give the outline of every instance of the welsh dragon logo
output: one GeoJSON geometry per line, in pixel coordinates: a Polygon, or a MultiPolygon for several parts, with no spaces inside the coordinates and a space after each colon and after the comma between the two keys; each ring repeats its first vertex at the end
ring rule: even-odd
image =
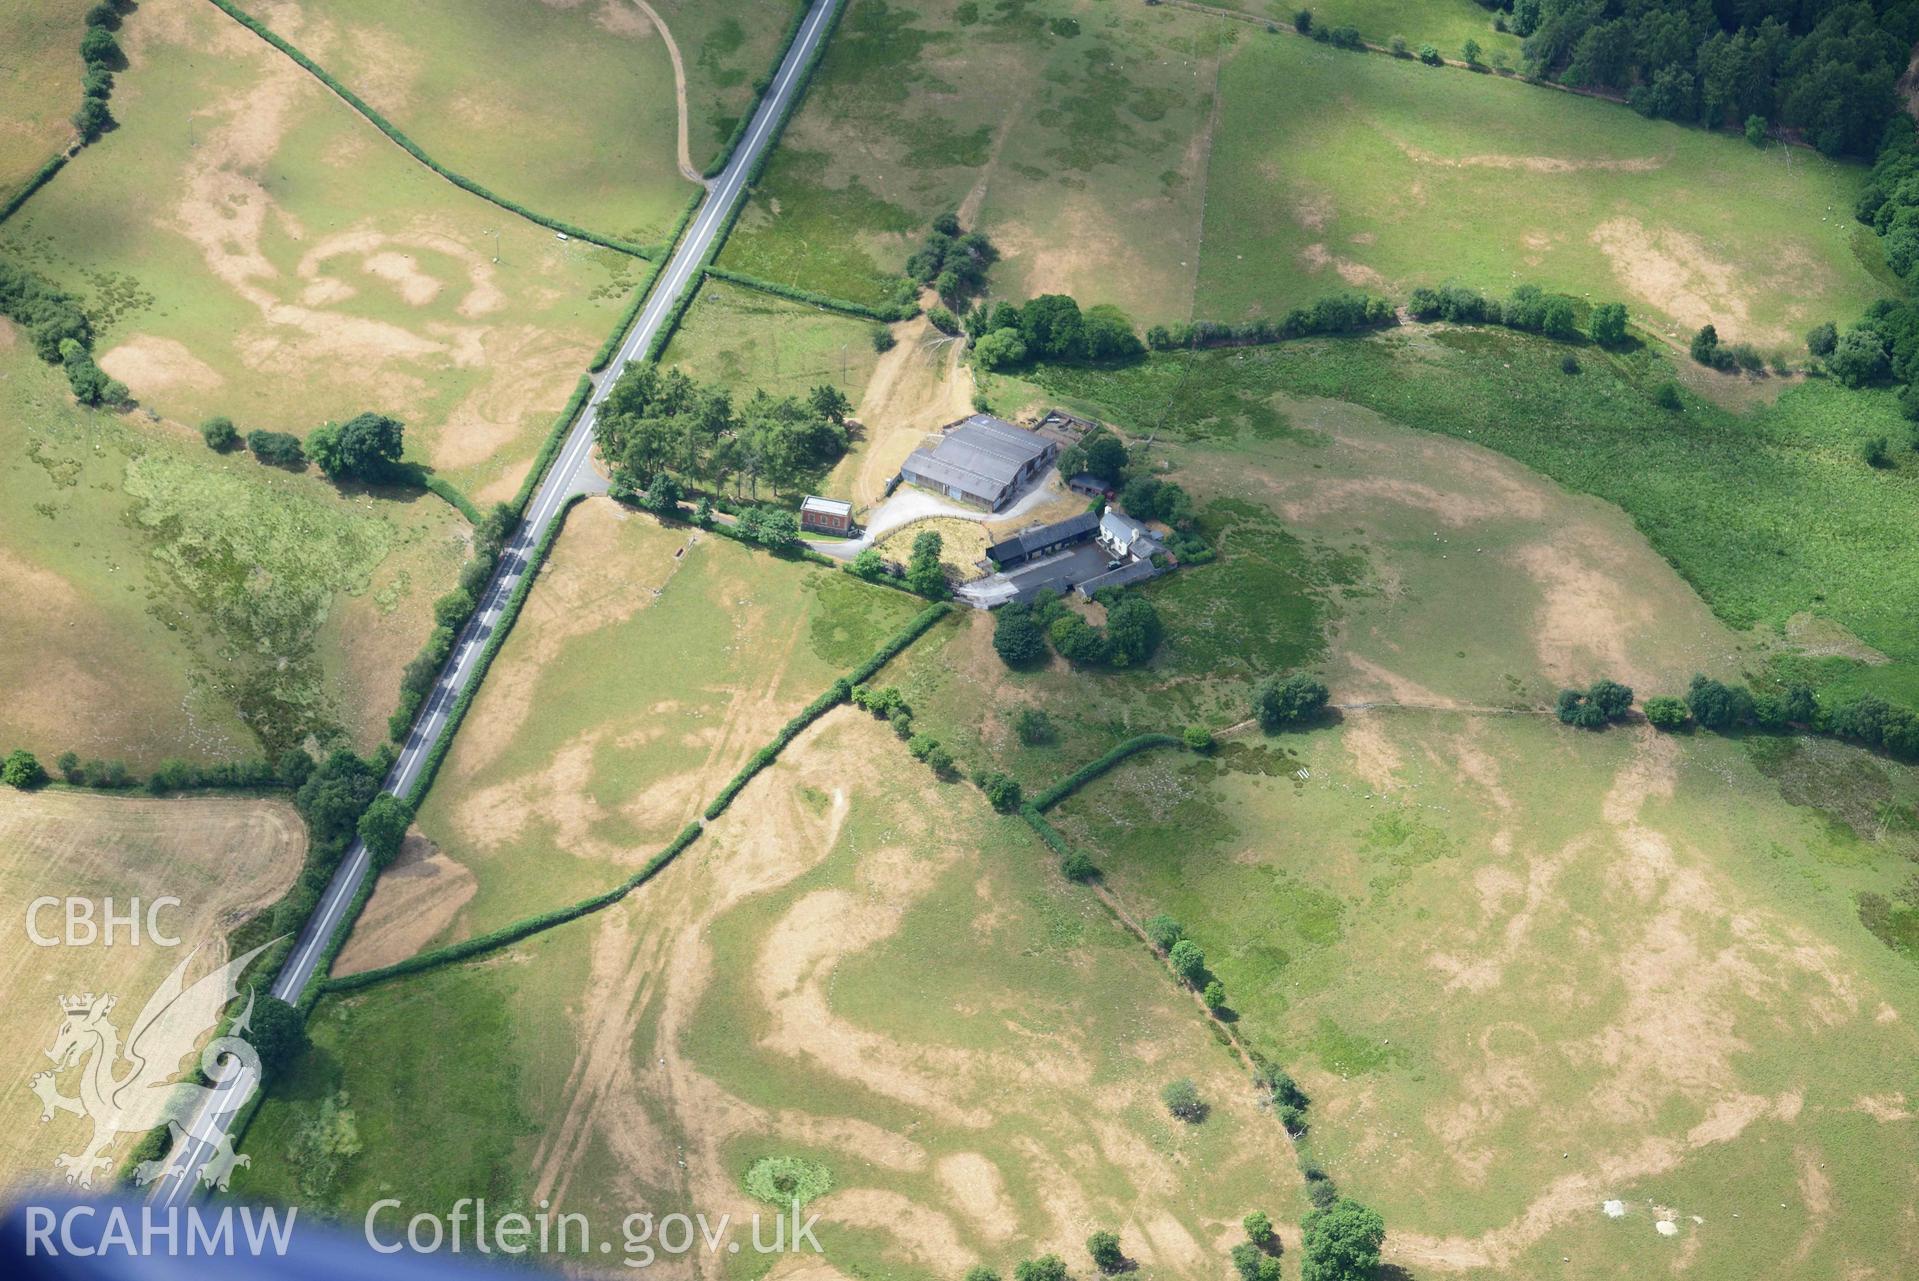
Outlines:
{"type": "Polygon", "coordinates": [[[169,1129],[169,1147],[159,1160],[139,1163],[133,1175],[142,1186],[166,1174],[188,1149],[194,1126],[215,1144],[198,1169],[183,1172],[224,1190],[235,1167],[249,1165],[249,1158],[234,1152],[224,1121],[245,1102],[246,1089],[223,1092],[219,1086],[243,1071],[256,1083],[261,1079],[259,1055],[245,1039],[253,1008],[252,994],[229,1034],[211,1039],[199,1053],[199,1064],[212,1086],[185,1081],[180,1067],[237,994],[237,981],[247,966],[269,943],[237,957],[188,986],[184,977],[194,952],[182,959],[143,1006],[124,1041],[111,1018],[117,998],[90,994],[59,998],[65,1018],[47,1055],[56,1066],[31,1078],[30,1089],[41,1100],[43,1124],[62,1111],[92,1120],[93,1133],[82,1153],[58,1155],[54,1167],[65,1171],[68,1182],[88,1187],[112,1162],[107,1154],[123,1133],[143,1134],[164,1123],[169,1129]],[[62,1093],[59,1076],[77,1071],[77,1098],[62,1093]]]}

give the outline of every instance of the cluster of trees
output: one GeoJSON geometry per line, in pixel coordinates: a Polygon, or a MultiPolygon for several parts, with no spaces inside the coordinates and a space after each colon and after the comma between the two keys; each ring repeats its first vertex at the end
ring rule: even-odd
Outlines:
{"type": "Polygon", "coordinates": [[[1828,734],[1908,759],[1919,758],[1919,714],[1870,693],[1830,706],[1823,705],[1809,686],[1795,683],[1774,691],[1756,693],[1742,685],[1730,684],[1696,674],[1683,697],[1665,696],[1647,699],[1644,708],[1648,721],[1661,730],[1680,730],[1691,724],[1722,733],[1750,728],[1777,730],[1799,727],[1828,734]]]}
{"type": "Polygon", "coordinates": [[[1183,926],[1171,916],[1162,913],[1148,919],[1142,927],[1153,944],[1166,955],[1170,967],[1181,980],[1200,994],[1208,1008],[1218,1012],[1227,1008],[1227,997],[1223,984],[1207,968],[1205,956],[1198,944],[1186,936],[1183,926]]]}
{"type": "Polygon", "coordinates": [[[1119,508],[1139,520],[1164,522],[1173,532],[1166,545],[1182,564],[1199,564],[1211,560],[1214,553],[1197,531],[1197,515],[1191,499],[1182,486],[1146,471],[1134,471],[1133,460],[1123,442],[1103,428],[1097,428],[1061,452],[1058,463],[1060,474],[1069,477],[1087,473],[1118,489],[1119,508]]]}
{"type": "Polygon", "coordinates": [[[1903,0],[1750,0],[1712,5],[1690,0],[1635,0],[1630,4],[1599,4],[1586,0],[1499,0],[1511,12],[1510,28],[1525,39],[1523,55],[1526,74],[1623,95],[1643,115],[1743,129],[1763,137],[1769,120],[1800,132],[1827,155],[1870,155],[1896,108],[1894,89],[1919,30],[1919,6],[1903,0]]]}
{"type": "Polygon", "coordinates": [[[1855,388],[1891,381],[1901,384],[1897,400],[1907,419],[1919,423],[1919,305],[1887,299],[1873,303],[1860,320],[1841,333],[1831,322],[1817,326],[1806,335],[1808,351],[1825,371],[1845,386],[1855,388]]]}
{"type": "Polygon", "coordinates": [[[1282,1273],[1279,1256],[1284,1248],[1268,1216],[1264,1211],[1252,1211],[1241,1220],[1247,1239],[1231,1247],[1229,1256],[1240,1281],[1280,1281],[1282,1273]]]}
{"type": "Polygon", "coordinates": [[[307,454],[330,479],[376,480],[389,476],[400,458],[403,448],[403,423],[387,415],[364,412],[342,424],[325,423],[310,434],[305,446],[307,454]]]}
{"type": "Polygon", "coordinates": [[[1306,672],[1295,672],[1285,677],[1269,676],[1257,683],[1252,690],[1252,712],[1264,730],[1269,733],[1311,722],[1323,713],[1329,701],[1330,691],[1324,683],[1306,672]]]}
{"type": "Polygon", "coordinates": [[[89,8],[85,15],[85,31],[79,46],[83,64],[83,100],[71,119],[83,142],[91,143],[113,122],[107,104],[112,92],[114,70],[125,65],[123,54],[112,32],[119,25],[120,13],[115,4],[102,0],[89,8]]]}
{"type": "Polygon", "coordinates": [[[1763,371],[1766,363],[1762,354],[1749,343],[1723,344],[1714,325],[1707,323],[1696,332],[1689,345],[1690,356],[1696,362],[1724,373],[1737,372],[1758,373],[1763,371]]]}
{"type": "Polygon", "coordinates": [[[1056,593],[1044,590],[1029,604],[1012,603],[1001,607],[995,613],[994,650],[1009,667],[1027,667],[1044,659],[1048,645],[1075,667],[1137,667],[1150,661],[1164,634],[1157,610],[1142,596],[1108,588],[1095,597],[1107,610],[1106,626],[1102,629],[1070,609],[1056,593]]]}
{"type": "Polygon", "coordinates": [[[1596,730],[1624,720],[1629,714],[1635,696],[1631,688],[1606,678],[1594,681],[1585,691],[1570,688],[1562,689],[1556,699],[1555,712],[1561,723],[1596,730]]]}
{"type": "Polygon", "coordinates": [[[0,311],[26,330],[37,354],[44,362],[61,365],[78,402],[90,406],[126,404],[130,398],[126,386],[105,374],[92,359],[94,336],[90,320],[76,299],[33,273],[8,262],[0,261],[0,311]]]}
{"type": "Polygon", "coordinates": [[[1139,358],[1145,350],[1130,318],[1119,308],[1106,303],[1083,310],[1071,296],[1047,293],[1020,305],[1004,300],[976,305],[965,317],[974,362],[988,372],[1035,363],[1074,364],[1114,364],[1139,358]]]}
{"type": "Polygon", "coordinates": [[[919,285],[932,287],[949,306],[958,306],[985,290],[988,270],[998,258],[998,252],[984,233],[963,231],[956,214],[948,212],[935,219],[931,233],[907,261],[907,275],[919,285]]]}
{"type": "Polygon", "coordinates": [[[1319,42],[1330,44],[1336,47],[1354,50],[1363,50],[1364,42],[1357,28],[1348,24],[1330,28],[1315,26],[1311,11],[1303,8],[1295,12],[1293,23],[1295,31],[1300,34],[1309,36],[1319,42]]]}
{"type": "Polygon", "coordinates": [[[1391,301],[1357,292],[1344,292],[1322,298],[1307,306],[1291,308],[1282,317],[1230,324],[1205,320],[1149,327],[1145,344],[1153,350],[1172,350],[1269,344],[1309,336],[1343,334],[1396,325],[1398,317],[1391,301]]]}
{"type": "MultiPolygon", "coordinates": [[[[1575,301],[1567,295],[1546,293],[1534,285],[1520,285],[1504,303],[1464,286],[1450,283],[1435,287],[1416,287],[1409,299],[1409,312],[1422,321],[1440,320],[1460,324],[1492,324],[1544,335],[1564,342],[1580,338],[1575,301]]],[[[1629,317],[1624,304],[1614,302],[1594,306],[1588,323],[1591,340],[1602,346],[1616,346],[1626,341],[1629,317]]]]}
{"type": "Polygon", "coordinates": [[[647,492],[658,473],[669,471],[682,481],[704,485],[717,492],[733,480],[739,493],[765,482],[776,494],[793,488],[842,457],[848,445],[846,417],[851,407],[842,393],[830,385],[815,386],[805,399],[790,396],[777,399],[760,390],[743,406],[736,407],[723,390],[702,387],[678,369],[662,372],[655,364],[629,364],[604,402],[595,425],[595,436],[620,485],[632,493],[647,492]]]}

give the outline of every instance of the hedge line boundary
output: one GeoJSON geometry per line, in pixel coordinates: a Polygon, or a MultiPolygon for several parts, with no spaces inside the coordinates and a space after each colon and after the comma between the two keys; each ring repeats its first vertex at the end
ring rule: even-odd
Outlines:
{"type": "Polygon", "coordinates": [[[780,42],[773,64],[760,80],[752,101],[740,117],[731,134],[702,172],[702,177],[711,180],[721,174],[730,163],[752,120],[778,72],[811,7],[810,0],[800,0],[780,42]]]}
{"type": "Polygon", "coordinates": [[[591,231],[571,223],[542,214],[497,193],[434,160],[419,145],[346,86],[261,21],[237,7],[231,0],[210,0],[218,8],[306,70],[407,153],[447,181],[464,190],[526,220],[578,239],[647,260],[653,256],[642,246],[591,231]]]}
{"type": "Polygon", "coordinates": [[[512,502],[515,512],[523,512],[565,440],[570,427],[581,411],[593,386],[590,376],[582,375],[549,432],[512,502]]]}
{"type": "Polygon", "coordinates": [[[604,370],[612,360],[627,332],[631,329],[657,281],[666,261],[662,259],[654,264],[646,279],[639,284],[617,320],[614,329],[602,343],[588,367],[589,373],[596,374],[604,370]]]}
{"type": "Polygon", "coordinates": [[[63,168],[70,157],[64,150],[50,158],[0,209],[0,223],[4,223],[63,168]]]}
{"type": "Polygon", "coordinates": [[[677,837],[628,878],[610,889],[568,905],[516,921],[484,934],[369,971],[327,980],[319,987],[329,995],[359,990],[391,979],[436,969],[488,953],[615,904],[654,876],[694,842],[704,830],[698,821],[687,824],[677,837]]]}
{"type": "Polygon", "coordinates": [[[730,284],[858,318],[890,323],[909,319],[918,313],[917,307],[896,306],[881,308],[763,279],[714,265],[705,269],[705,275],[730,284]]]}
{"type": "Polygon", "coordinates": [[[920,612],[849,675],[841,678],[787,722],[769,743],[754,754],[726,784],[705,809],[703,816],[709,823],[723,814],[744,787],[760,772],[772,764],[797,735],[828,711],[849,699],[854,685],[863,683],[944,617],[950,608],[945,602],[936,602],[920,612]]]}
{"type": "Polygon", "coordinates": [[[403,799],[411,810],[417,811],[433,781],[456,734],[494,659],[510,633],[540,570],[565,524],[570,511],[586,495],[576,494],[568,498],[529,555],[527,568],[515,587],[478,658],[475,670],[449,712],[447,720],[423,762],[420,775],[403,799]]]}
{"type": "Polygon", "coordinates": [[[1038,814],[1043,814],[1084,786],[1135,754],[1158,747],[1184,747],[1183,740],[1173,734],[1147,733],[1128,739],[1072,773],[1033,799],[1029,806],[1038,814]]]}
{"type": "MultiPolygon", "coordinates": [[[[689,823],[675,839],[626,880],[599,894],[504,925],[487,933],[360,974],[326,979],[308,990],[312,998],[361,989],[390,979],[434,969],[491,952],[614,904],[652,878],[703,834],[703,821],[689,823]]],[[[706,823],[719,816],[751,779],[772,762],[800,731],[849,697],[852,685],[870,677],[949,612],[950,606],[942,602],[929,606],[886,641],[848,677],[841,678],[803,709],[729,781],[704,814],[706,823]]],[[[342,926],[356,918],[376,878],[369,878],[342,926]]],[[[330,965],[346,935],[339,930],[331,942],[323,963],[330,965]]],[[[458,720],[452,715],[435,751],[450,741],[458,720]]],[[[421,796],[430,774],[424,773],[411,796],[421,796]]],[[[488,656],[483,655],[481,675],[488,656]]],[[[303,998],[303,1009],[311,1003],[303,998]]]]}
{"type": "MultiPolygon", "coordinates": [[[[716,230],[693,282],[664,321],[648,350],[647,359],[656,362],[662,355],[707,276],[714,267],[752,193],[776,149],[788,124],[805,100],[811,84],[845,10],[847,0],[834,0],[834,7],[809,58],[798,74],[790,100],[772,125],[763,148],[746,175],[739,199],[716,230]]],[[[811,4],[801,8],[774,68],[775,77],[811,4]]],[[[741,125],[742,134],[764,100],[764,91],[741,125]]]]}

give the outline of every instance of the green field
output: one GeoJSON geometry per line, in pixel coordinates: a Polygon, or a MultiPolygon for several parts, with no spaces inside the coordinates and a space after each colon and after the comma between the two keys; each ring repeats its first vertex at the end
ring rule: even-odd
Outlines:
{"type": "Polygon", "coordinates": [[[1482,60],[1490,63],[1495,53],[1503,53],[1511,66],[1519,63],[1521,40],[1514,35],[1493,30],[1494,13],[1472,0],[1312,0],[1306,3],[1282,3],[1277,0],[1219,0],[1212,6],[1259,16],[1290,32],[1295,14],[1302,8],[1311,10],[1314,29],[1354,25],[1367,43],[1386,48],[1394,35],[1403,36],[1415,52],[1422,43],[1431,42],[1448,59],[1460,59],[1465,41],[1473,38],[1482,48],[1482,60]]]}
{"type": "Polygon", "coordinates": [[[436,499],[411,494],[343,495],[327,482],[262,468],[244,456],[212,456],[194,434],[74,406],[64,376],[37,360],[23,335],[0,320],[0,511],[0,577],[14,601],[0,658],[0,683],[15,694],[0,709],[0,743],[31,748],[47,763],[65,749],[143,770],[170,756],[199,761],[248,760],[316,736],[342,732],[364,749],[379,741],[397,695],[399,673],[431,626],[427,602],[451,584],[464,551],[465,521],[436,499]]]}
{"type": "Polygon", "coordinates": [[[1902,441],[1907,433],[1889,392],[1851,392],[1817,380],[1790,387],[1775,402],[1737,414],[1691,396],[1677,415],[1655,406],[1650,395],[1672,375],[1667,358],[1646,348],[1621,357],[1581,348],[1579,375],[1561,372],[1562,345],[1504,331],[1416,327],[1366,338],[1152,359],[1120,373],[1047,373],[1051,391],[1093,405],[1129,426],[1184,435],[1233,434],[1274,420],[1275,395],[1343,398],[1404,423],[1497,449],[1573,489],[1616,503],[1721,617],[1736,628],[1764,627],[1754,644],[1788,634],[1810,617],[1850,632],[1814,675],[1849,689],[1871,688],[1908,702],[1919,688],[1919,565],[1904,534],[1919,517],[1919,467],[1905,450],[1893,469],[1872,469],[1860,458],[1862,443],[1876,434],[1902,441]]]}
{"type": "Polygon", "coordinates": [[[1623,300],[1648,329],[1681,342],[1708,320],[1725,336],[1800,356],[1802,332],[1824,319],[1856,317],[1876,296],[1898,291],[1882,264],[1876,239],[1850,216],[1866,171],[1797,147],[1756,149],[1739,139],[1645,119],[1620,107],[1499,78],[1336,50],[1291,38],[1248,36],[1220,72],[1220,124],[1212,147],[1196,314],[1221,320],[1273,314],[1337,289],[1358,286],[1400,298],[1413,286],[1455,280],[1501,294],[1527,281],[1596,301],[1623,300]]]}
{"type": "Polygon", "coordinates": [[[121,125],[83,153],[0,230],[0,250],[82,297],[94,317],[100,361],[147,407],[187,424],[224,412],[241,426],[296,431],[370,409],[395,414],[409,425],[409,455],[441,471],[479,500],[510,496],[572,387],[647,267],[626,255],[567,243],[453,187],[403,153],[306,73],[203,0],[149,0],[128,16],[119,35],[132,67],[117,78],[112,107],[121,125]]]}
{"type": "Polygon", "coordinates": [[[0,49],[7,50],[5,75],[0,84],[0,203],[9,198],[76,135],[67,117],[80,105],[82,65],[78,52],[88,0],[3,0],[0,4],[0,49]]]}
{"type": "Polygon", "coordinates": [[[723,388],[739,403],[761,389],[776,397],[803,396],[815,385],[833,384],[856,405],[878,359],[872,345],[873,323],[711,279],[705,281],[661,357],[661,365],[678,367],[699,382],[723,388]]]}
{"type": "MultiPolygon", "coordinates": [[[[663,241],[697,188],[678,172],[676,82],[666,43],[635,0],[474,5],[438,0],[395,7],[372,0],[301,0],[258,11],[274,28],[395,124],[439,162],[543,214],[645,245],[663,241]]],[[[751,82],[769,68],[791,7],[785,0],[731,0],[725,3],[655,5],[674,33],[687,68],[693,165],[704,166],[751,97],[751,82]]]]}
{"type": "Polygon", "coordinates": [[[870,304],[889,300],[910,251],[937,214],[951,208],[991,237],[1005,256],[992,274],[996,291],[1016,297],[1048,291],[1072,292],[1085,303],[1113,302],[1148,320],[1185,318],[1192,299],[1213,85],[1220,48],[1237,34],[1239,24],[1163,7],[1150,10],[1109,0],[1046,0],[1008,5],[931,0],[917,5],[855,0],[844,15],[809,93],[721,258],[722,265],[760,277],[870,304]]]}

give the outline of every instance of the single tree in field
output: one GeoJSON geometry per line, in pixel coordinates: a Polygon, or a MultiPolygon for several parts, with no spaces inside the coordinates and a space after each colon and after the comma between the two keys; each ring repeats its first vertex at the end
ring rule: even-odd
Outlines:
{"type": "Polygon", "coordinates": [[[1145,932],[1161,950],[1168,951],[1184,937],[1183,928],[1178,921],[1168,915],[1162,913],[1149,918],[1143,925],[1145,932]]]}
{"type": "Polygon", "coordinates": [[[1353,1200],[1341,1198],[1327,1208],[1308,1215],[1303,1224],[1302,1281],[1371,1281],[1377,1274],[1385,1231],[1383,1220],[1376,1212],[1353,1200]]]}
{"type": "Polygon", "coordinates": [[[1098,1269],[1109,1275],[1120,1271],[1125,1267],[1126,1261],[1117,1234],[1101,1229],[1089,1235],[1086,1244],[1090,1256],[1098,1269]]]}
{"type": "Polygon", "coordinates": [[[1262,1249],[1268,1248],[1277,1238],[1270,1218],[1264,1210],[1256,1210],[1243,1217],[1242,1225],[1250,1242],[1262,1249]]]}
{"type": "Polygon", "coordinates": [[[46,773],[34,755],[25,749],[14,749],[0,764],[0,784],[22,790],[34,788],[46,781],[46,773]]]}
{"type": "Polygon", "coordinates": [[[1169,1113],[1178,1119],[1191,1123],[1196,1123],[1205,1117],[1206,1108],[1192,1080],[1188,1078],[1180,1078],[1169,1083],[1161,1089],[1161,1098],[1169,1113]]]}
{"type": "Polygon", "coordinates": [[[201,427],[201,433],[207,446],[216,451],[224,451],[230,449],[239,443],[239,434],[230,418],[223,416],[215,416],[206,420],[201,427]]]}

